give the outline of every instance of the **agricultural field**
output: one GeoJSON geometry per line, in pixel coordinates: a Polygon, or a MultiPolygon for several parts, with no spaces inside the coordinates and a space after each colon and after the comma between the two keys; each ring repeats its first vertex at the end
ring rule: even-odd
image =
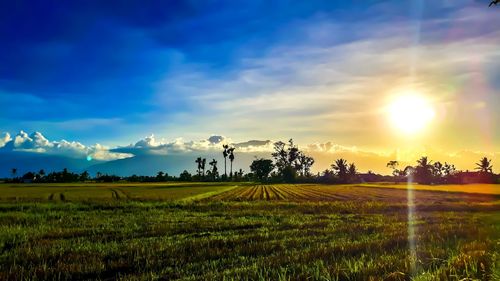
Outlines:
{"type": "MultiPolygon", "coordinates": [[[[24,201],[28,202],[39,201],[69,201],[73,202],[80,201],[99,201],[122,200],[172,201],[176,200],[209,196],[215,193],[226,191],[237,186],[237,184],[231,183],[86,183],[64,184],[55,183],[57,184],[0,184],[0,202],[24,201]]],[[[238,185],[244,185],[244,183],[238,183],[238,185]]]]}
{"type": "MultiPolygon", "coordinates": [[[[245,186],[237,187],[226,192],[215,195],[209,199],[240,201],[257,200],[276,200],[299,201],[332,201],[355,202],[365,202],[369,201],[376,202],[399,203],[406,203],[408,195],[406,185],[401,185],[396,188],[391,184],[387,188],[383,185],[327,185],[307,184],[293,185],[283,184],[281,185],[263,185],[245,186]]],[[[440,204],[448,202],[470,203],[474,202],[493,203],[500,199],[500,194],[496,194],[457,192],[430,191],[421,187],[416,184],[412,191],[414,200],[427,204],[440,204]]],[[[491,190],[495,187],[486,187],[491,190]]]]}
{"type": "Polygon", "coordinates": [[[403,189],[357,185],[255,185],[248,183],[226,184],[165,183],[157,184],[0,185],[0,280],[156,280],[451,280],[500,280],[500,195],[442,191],[416,190],[412,192],[414,206],[408,206],[408,192],[403,189]],[[63,194],[65,200],[57,199],[57,194],[63,194]]]}
{"type": "Polygon", "coordinates": [[[408,189],[410,186],[412,189],[419,190],[440,191],[451,192],[478,193],[479,194],[493,194],[500,195],[500,184],[460,184],[438,185],[425,185],[413,184],[409,186],[403,183],[398,184],[386,183],[376,183],[374,184],[363,184],[360,186],[373,187],[385,188],[408,189]]]}

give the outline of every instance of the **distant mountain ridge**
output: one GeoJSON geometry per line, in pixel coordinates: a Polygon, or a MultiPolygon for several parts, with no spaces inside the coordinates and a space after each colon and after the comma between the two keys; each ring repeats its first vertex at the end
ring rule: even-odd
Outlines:
{"type": "Polygon", "coordinates": [[[98,163],[102,163],[102,161],[93,160],[90,162],[85,159],[77,159],[64,156],[47,155],[47,154],[31,152],[17,152],[11,153],[0,153],[0,178],[9,177],[13,176],[11,172],[13,168],[17,169],[17,176],[21,176],[28,171],[38,172],[42,169],[47,173],[54,171],[59,171],[65,168],[71,171],[80,173],[85,170],[91,165],[98,163]]]}
{"type": "MultiPolygon", "coordinates": [[[[94,175],[98,172],[105,174],[113,174],[121,176],[129,176],[134,174],[139,175],[155,175],[160,171],[168,173],[170,175],[178,176],[182,171],[186,170],[192,174],[196,173],[197,165],[195,162],[196,157],[203,157],[209,161],[216,158],[218,171],[220,175],[224,174],[224,159],[221,153],[210,153],[205,152],[197,154],[193,153],[185,154],[153,155],[141,155],[123,159],[115,160],[90,166],[87,171],[94,175]]],[[[242,153],[236,154],[236,158],[233,164],[233,172],[242,169],[246,172],[249,172],[249,167],[252,161],[257,157],[270,157],[270,153],[259,153],[242,153]]],[[[229,175],[230,169],[230,162],[227,158],[227,172],[229,175]]],[[[206,170],[211,168],[207,163],[206,170]]]]}

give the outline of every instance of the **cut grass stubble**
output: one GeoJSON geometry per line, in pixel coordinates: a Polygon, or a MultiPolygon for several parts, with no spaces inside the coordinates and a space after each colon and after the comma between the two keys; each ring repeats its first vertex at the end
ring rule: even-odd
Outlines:
{"type": "Polygon", "coordinates": [[[407,222],[406,190],[376,188],[364,186],[291,185],[238,185],[177,186],[167,184],[138,187],[114,185],[87,188],[87,194],[102,189],[96,200],[85,196],[82,190],[85,186],[28,187],[37,190],[33,200],[22,194],[14,203],[10,192],[1,194],[0,213],[0,280],[54,280],[99,279],[147,280],[155,279],[178,280],[411,280],[458,280],[466,278],[484,280],[499,280],[500,214],[497,195],[415,191],[416,216],[413,222],[407,222]],[[415,276],[411,276],[412,259],[409,250],[407,230],[410,224],[415,227],[417,256],[415,276]]]}

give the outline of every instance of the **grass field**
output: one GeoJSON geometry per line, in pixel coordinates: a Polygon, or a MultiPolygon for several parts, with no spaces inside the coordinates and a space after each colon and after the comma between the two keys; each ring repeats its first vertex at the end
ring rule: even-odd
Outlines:
{"type": "MultiPolygon", "coordinates": [[[[298,185],[260,185],[236,187],[226,192],[217,194],[210,198],[210,200],[226,200],[235,201],[268,200],[305,201],[332,201],[363,202],[370,201],[391,203],[395,204],[407,202],[407,191],[402,187],[394,188],[392,184],[385,188],[383,184],[378,186],[372,185],[331,185],[302,184],[298,185]]],[[[448,202],[452,202],[468,204],[474,202],[493,203],[500,199],[500,195],[496,194],[456,192],[432,191],[420,188],[413,191],[416,202],[417,201],[421,204],[431,205],[432,204],[443,204],[448,202]]]]}
{"type": "Polygon", "coordinates": [[[77,279],[168,280],[500,280],[500,196],[496,193],[488,194],[419,190],[413,191],[416,214],[408,221],[407,191],[390,186],[312,185],[194,184],[164,183],[153,184],[4,185],[0,185],[0,280],[73,280],[77,279]],[[415,240],[408,241],[409,228],[415,231],[415,240]],[[416,258],[411,252],[415,241],[416,258]]]}
{"type": "Polygon", "coordinates": [[[171,201],[193,197],[196,198],[205,194],[209,195],[228,190],[244,183],[240,183],[236,184],[232,183],[77,183],[75,184],[0,184],[0,201],[5,201],[9,202],[16,201],[37,202],[50,201],[94,201],[127,200],[164,201],[171,201]]]}
{"type": "MultiPolygon", "coordinates": [[[[461,185],[457,184],[443,185],[423,185],[415,184],[410,187],[416,190],[442,191],[451,192],[475,193],[482,194],[493,194],[500,195],[500,184],[465,184],[461,185]]],[[[405,184],[379,183],[373,184],[364,184],[360,186],[373,187],[390,188],[403,189],[407,189],[409,185],[405,184]]]]}

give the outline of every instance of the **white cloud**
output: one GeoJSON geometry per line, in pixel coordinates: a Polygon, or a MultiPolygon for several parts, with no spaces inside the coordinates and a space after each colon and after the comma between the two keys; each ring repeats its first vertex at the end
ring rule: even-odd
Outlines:
{"type": "Polygon", "coordinates": [[[86,146],[79,142],[62,140],[60,141],[50,141],[39,132],[35,132],[29,135],[25,131],[20,131],[12,140],[8,133],[4,133],[4,137],[0,141],[0,151],[7,152],[17,152],[15,151],[25,152],[44,153],[52,155],[58,155],[73,158],[81,158],[86,159],[89,155],[91,159],[108,161],[132,156],[130,155],[110,152],[108,148],[98,144],[91,146],[86,146]]]}
{"type": "Polygon", "coordinates": [[[3,132],[0,136],[0,148],[4,147],[7,142],[11,141],[11,137],[9,133],[7,132],[3,132]]]}
{"type": "Polygon", "coordinates": [[[223,144],[232,142],[231,140],[223,136],[217,135],[212,135],[207,139],[196,141],[185,141],[181,138],[178,138],[173,141],[169,142],[162,140],[158,141],[153,134],[144,138],[135,143],[128,146],[118,147],[111,150],[112,152],[127,153],[136,155],[153,154],[165,155],[171,153],[177,153],[197,151],[202,151],[217,150],[221,148],[223,144]]]}
{"type": "Polygon", "coordinates": [[[134,146],[134,147],[139,148],[147,148],[156,147],[160,145],[161,145],[161,143],[157,143],[153,134],[143,139],[138,141],[134,146]]]}

